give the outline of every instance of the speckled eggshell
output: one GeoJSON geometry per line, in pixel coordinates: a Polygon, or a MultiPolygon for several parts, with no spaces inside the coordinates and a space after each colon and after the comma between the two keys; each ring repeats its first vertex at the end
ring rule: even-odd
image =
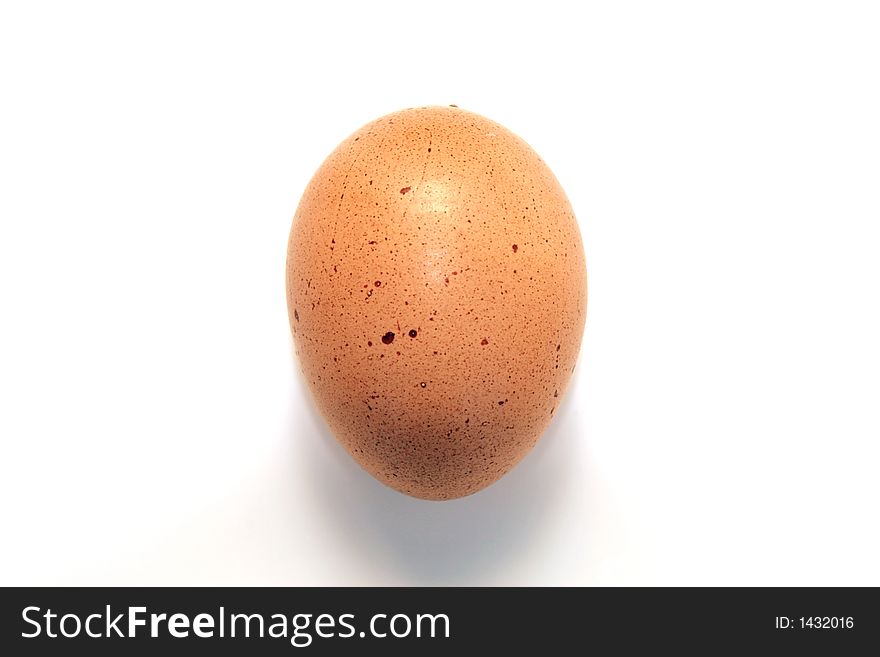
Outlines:
{"type": "Polygon", "coordinates": [[[438,500],[465,496],[488,486],[514,467],[536,443],[555,413],[574,369],[586,316],[586,268],[581,238],[570,204],[552,172],[526,143],[505,128],[481,116],[451,106],[410,109],[388,115],[361,128],[338,146],[312,177],[295,215],[288,245],[287,291],[290,325],[305,379],[332,431],[357,462],[380,481],[410,496],[438,500]]]}

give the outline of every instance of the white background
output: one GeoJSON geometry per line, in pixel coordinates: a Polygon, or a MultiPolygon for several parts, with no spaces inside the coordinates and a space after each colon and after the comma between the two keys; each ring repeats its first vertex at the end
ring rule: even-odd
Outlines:
{"type": "Polygon", "coordinates": [[[0,584],[880,584],[880,462],[880,10],[871,2],[477,3],[296,2],[4,3],[0,15],[0,584]],[[314,414],[293,358],[285,308],[284,263],[290,220],[310,175],[339,141],[369,120],[403,107],[451,103],[489,116],[527,139],[555,171],[576,209],[586,247],[590,285],[587,327],[575,380],[553,426],[534,452],[506,479],[470,498],[444,504],[412,500],[384,488],[355,466],[314,414]]]}

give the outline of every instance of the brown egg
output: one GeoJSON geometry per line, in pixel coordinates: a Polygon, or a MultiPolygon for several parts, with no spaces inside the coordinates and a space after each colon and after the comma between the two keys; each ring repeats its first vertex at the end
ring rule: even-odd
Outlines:
{"type": "Polygon", "coordinates": [[[585,321],[586,273],[581,237],[570,204],[552,172],[526,143],[505,128],[481,116],[453,107],[427,107],[392,113],[365,126],[346,139],[319,168],[304,193],[293,221],[288,249],[287,278],[288,311],[296,350],[315,401],[336,437],[357,462],[380,481],[410,496],[439,500],[465,496],[493,483],[520,461],[535,444],[553,417],[574,369],[585,321]]]}

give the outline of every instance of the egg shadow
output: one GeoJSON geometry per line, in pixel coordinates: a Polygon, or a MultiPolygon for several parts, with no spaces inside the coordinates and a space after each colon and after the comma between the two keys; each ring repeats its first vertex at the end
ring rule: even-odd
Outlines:
{"type": "MultiPolygon", "coordinates": [[[[513,563],[518,555],[535,549],[557,516],[554,511],[571,480],[574,442],[582,438],[578,410],[573,402],[576,376],[552,423],[534,449],[510,473],[488,488],[462,499],[440,502],[413,499],[384,486],[359,467],[334,437],[313,404],[308,404],[307,418],[293,418],[296,440],[308,443],[297,447],[303,455],[301,476],[308,477],[310,490],[319,507],[318,515],[331,525],[328,529],[338,533],[342,557],[355,562],[365,581],[377,585],[455,585],[504,583],[505,567],[513,563]]],[[[311,396],[300,373],[296,381],[301,394],[311,396]]]]}

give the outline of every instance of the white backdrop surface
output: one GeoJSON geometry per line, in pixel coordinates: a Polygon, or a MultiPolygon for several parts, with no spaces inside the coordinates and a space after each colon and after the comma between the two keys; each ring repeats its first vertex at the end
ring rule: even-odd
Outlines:
{"type": "Polygon", "coordinates": [[[874,2],[442,3],[159,2],[4,3],[0,11],[0,530],[0,584],[760,584],[879,584],[880,403],[880,10],[874,2]],[[590,285],[587,327],[574,382],[547,436],[511,475],[475,496],[445,504],[411,500],[383,487],[355,466],[315,415],[293,358],[285,308],[284,259],[291,217],[310,175],[338,142],[368,120],[404,107],[451,103],[484,114],[526,138],[553,169],[575,207],[585,243],[590,285]]]}

